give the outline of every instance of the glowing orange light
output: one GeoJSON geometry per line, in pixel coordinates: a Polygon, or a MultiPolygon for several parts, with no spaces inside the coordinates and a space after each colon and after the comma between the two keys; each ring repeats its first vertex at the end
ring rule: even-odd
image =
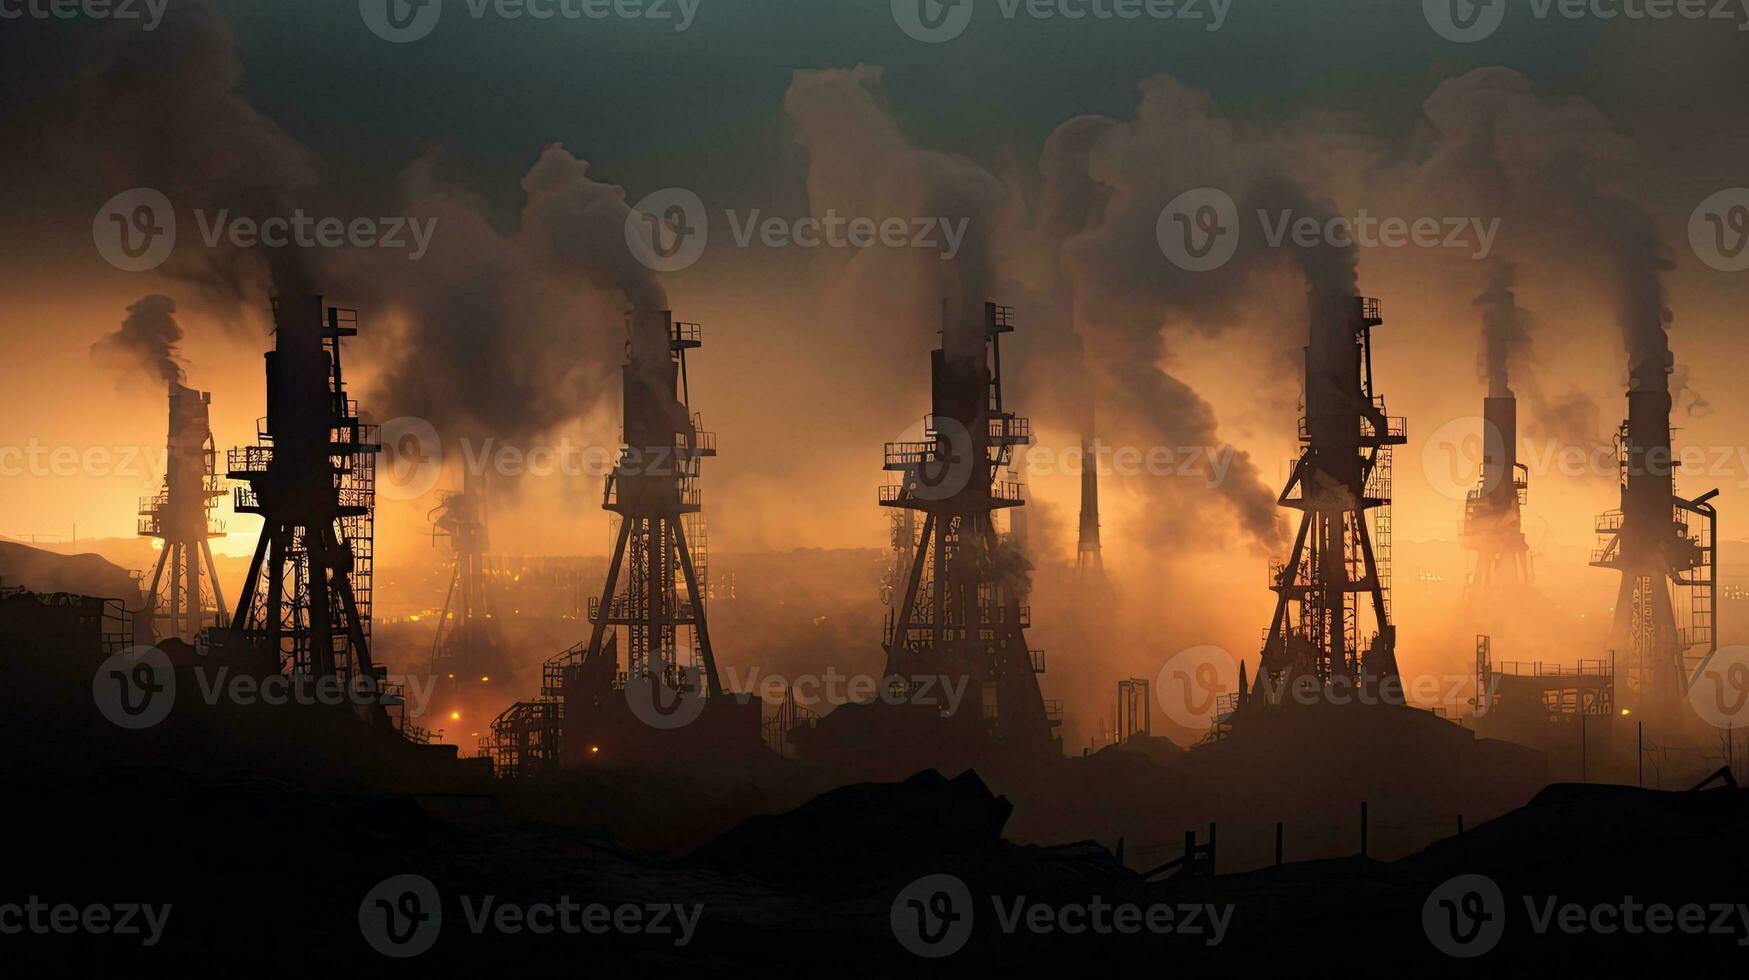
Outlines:
{"type": "Polygon", "coordinates": [[[459,720],[461,716],[459,711],[452,711],[451,716],[451,720],[459,720]]]}

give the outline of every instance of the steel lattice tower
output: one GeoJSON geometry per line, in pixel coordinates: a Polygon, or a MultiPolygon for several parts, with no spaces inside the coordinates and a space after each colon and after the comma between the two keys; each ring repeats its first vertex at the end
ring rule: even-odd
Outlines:
{"type": "Polygon", "coordinates": [[[1030,613],[1020,602],[1025,575],[1014,575],[1014,557],[1001,546],[992,516],[997,510],[1023,506],[1021,486],[997,478],[1012,460],[1014,447],[1031,444],[1030,423],[1003,409],[1000,336],[1013,331],[1012,310],[987,303],[974,350],[957,350],[951,341],[933,353],[933,410],[925,425],[925,441],[890,443],[885,448],[885,469],[900,474],[900,482],[881,487],[881,506],[922,512],[923,520],[899,605],[888,613],[886,626],[887,674],[909,679],[914,686],[944,678],[967,678],[967,704],[959,710],[980,712],[993,737],[1023,752],[1054,750],[1054,728],[1062,722],[1060,704],[1046,705],[1036,676],[1044,670],[1042,653],[1028,649],[1023,631],[1030,613]]]}
{"type": "Polygon", "coordinates": [[[438,631],[433,644],[431,675],[438,678],[475,675],[474,667],[481,663],[496,665],[497,636],[495,632],[484,564],[489,543],[486,499],[482,479],[469,472],[464,474],[464,490],[441,495],[439,507],[432,512],[433,538],[448,538],[453,554],[454,567],[438,623],[438,631]]]}
{"type": "Polygon", "coordinates": [[[602,507],[619,517],[614,549],[602,595],[590,601],[589,614],[593,627],[584,662],[617,658],[618,637],[623,633],[626,676],[648,678],[682,695],[713,698],[722,691],[705,615],[706,548],[699,481],[701,459],[717,455],[714,434],[701,431],[699,418],[690,412],[685,352],[701,346],[701,328],[696,324],[674,322],[671,311],[635,312],[629,319],[628,361],[624,367],[624,449],[606,483],[602,507]]]}
{"type": "Polygon", "coordinates": [[[1501,386],[1484,401],[1483,463],[1479,486],[1468,493],[1465,504],[1462,538],[1476,553],[1476,565],[1471,587],[1471,600],[1482,601],[1494,590],[1528,583],[1533,579],[1529,549],[1522,527],[1522,509],[1528,494],[1528,467],[1518,462],[1517,401],[1511,391],[1501,386]]]}
{"type": "Polygon", "coordinates": [[[384,677],[369,653],[375,468],[378,449],[376,427],[361,423],[357,403],[347,398],[341,363],[341,339],[357,335],[355,311],[323,307],[320,297],[277,297],[274,303],[276,348],[265,355],[268,411],[259,428],[257,445],[230,451],[229,476],[245,485],[235,488],[235,511],[261,516],[265,523],[230,627],[249,647],[276,658],[281,671],[375,685],[384,677]]]}
{"type": "Polygon", "coordinates": [[[1616,605],[1612,642],[1625,683],[1617,699],[1634,708],[1672,718],[1691,683],[1717,648],[1716,623],[1717,514],[1711,503],[1717,489],[1691,501],[1676,495],[1669,417],[1673,401],[1664,377],[1643,378],[1636,374],[1629,398],[1629,413],[1616,438],[1621,472],[1621,508],[1598,517],[1600,544],[1591,564],[1621,572],[1622,579],[1616,605]],[[1678,599],[1686,605],[1679,620],[1678,599]]]}
{"type": "Polygon", "coordinates": [[[1309,677],[1324,685],[1341,679],[1371,693],[1398,686],[1394,629],[1389,605],[1390,555],[1391,449],[1407,442],[1404,420],[1390,418],[1375,388],[1371,362],[1371,329],[1383,323],[1377,300],[1345,297],[1313,305],[1311,340],[1306,357],[1306,415],[1300,426],[1301,456],[1278,502],[1303,514],[1288,563],[1272,563],[1270,583],[1278,598],[1275,614],[1265,638],[1255,691],[1265,693],[1309,677]],[[1376,510],[1375,523],[1369,529],[1368,514],[1376,510]]]}
{"type": "Polygon", "coordinates": [[[1077,572],[1082,579],[1103,577],[1103,564],[1100,525],[1098,485],[1098,461],[1090,441],[1084,437],[1082,444],[1082,470],[1080,484],[1080,505],[1077,553],[1077,572]]]}
{"type": "Polygon", "coordinates": [[[168,387],[169,412],[165,482],[158,495],[140,500],[138,535],[160,539],[162,547],[147,594],[147,614],[157,639],[176,638],[191,642],[201,630],[219,623],[225,605],[210,547],[210,539],[223,536],[223,526],[214,519],[215,500],[225,494],[216,474],[216,452],[209,418],[210,395],[173,382],[168,387]]]}

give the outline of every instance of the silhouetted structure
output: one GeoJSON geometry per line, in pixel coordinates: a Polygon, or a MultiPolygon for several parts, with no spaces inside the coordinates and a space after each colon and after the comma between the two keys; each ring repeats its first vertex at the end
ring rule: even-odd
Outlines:
{"type": "Polygon", "coordinates": [[[1711,503],[1717,489],[1691,501],[1676,495],[1669,419],[1672,403],[1665,364],[1636,369],[1628,396],[1629,413],[1616,438],[1621,477],[1621,508],[1598,517],[1600,544],[1591,564],[1621,572],[1612,639],[1624,681],[1620,695],[1624,706],[1663,718],[1674,718],[1690,684],[1716,650],[1716,512],[1711,503]]]}
{"type": "Polygon", "coordinates": [[[1528,494],[1528,467],[1518,462],[1517,404],[1515,395],[1502,383],[1495,386],[1484,402],[1483,465],[1479,486],[1468,493],[1465,503],[1463,538],[1477,556],[1471,587],[1472,599],[1482,601],[1492,592],[1530,582],[1533,576],[1528,546],[1522,528],[1521,511],[1528,494]]]}
{"type": "Polygon", "coordinates": [[[1061,703],[1043,700],[1036,676],[1044,671],[1043,652],[1028,649],[1024,635],[1031,611],[1021,602],[1028,572],[1027,561],[999,536],[993,515],[1024,504],[1021,485],[998,478],[1012,461],[1014,448],[1031,443],[1030,422],[1004,409],[999,338],[1013,330],[1012,310],[987,303],[980,322],[944,324],[944,344],[932,357],[932,411],[924,423],[924,441],[888,443],[885,448],[885,469],[900,476],[898,482],[880,487],[880,505],[923,515],[899,600],[889,610],[884,632],[887,686],[880,703],[844,705],[795,736],[808,757],[849,767],[902,767],[915,760],[948,768],[976,758],[1037,759],[1061,753],[1055,729],[1061,724],[1061,703]]]}
{"type": "Polygon", "coordinates": [[[191,643],[202,630],[220,624],[224,602],[208,539],[223,536],[223,527],[214,520],[215,501],[225,493],[216,474],[216,454],[209,416],[210,395],[171,381],[168,387],[169,413],[165,480],[159,494],[140,500],[138,535],[161,540],[161,550],[146,595],[146,615],[157,639],[178,638],[191,643]]]}
{"type": "MultiPolygon", "coordinates": [[[[385,673],[370,657],[370,622],[377,429],[361,422],[357,403],[347,397],[341,359],[341,339],[357,335],[356,311],[324,307],[319,296],[278,296],[273,303],[276,348],[266,354],[267,416],[259,425],[257,445],[230,451],[228,473],[235,482],[234,510],[260,516],[265,521],[229,630],[214,632],[215,645],[240,644],[261,668],[380,688],[385,673]]],[[[380,704],[360,708],[372,720],[387,717],[380,704]]]]}
{"type": "Polygon", "coordinates": [[[604,488],[603,508],[618,517],[615,545],[601,597],[589,600],[590,640],[551,659],[544,667],[542,698],[513,706],[493,722],[493,750],[512,771],[530,772],[552,765],[687,765],[711,751],[740,752],[758,748],[761,735],[760,702],[740,703],[724,694],[711,644],[706,615],[706,548],[699,477],[701,460],[716,455],[716,441],[691,411],[685,352],[702,346],[700,326],[675,322],[669,311],[638,311],[629,316],[628,360],[623,370],[624,449],[604,488]]]}
{"type": "Polygon", "coordinates": [[[1100,529],[1098,486],[1098,461],[1090,441],[1084,437],[1082,444],[1082,468],[1080,488],[1080,505],[1077,553],[1077,573],[1083,579],[1103,576],[1103,562],[1100,529]]]}
{"type": "Polygon", "coordinates": [[[1313,301],[1311,339],[1306,356],[1306,416],[1300,423],[1301,456],[1279,502],[1304,513],[1287,564],[1272,563],[1269,582],[1279,601],[1265,640],[1255,690],[1280,690],[1304,677],[1323,685],[1345,680],[1354,689],[1376,692],[1396,678],[1395,633],[1390,610],[1391,449],[1407,442],[1405,421],[1389,417],[1375,388],[1371,359],[1371,329],[1383,323],[1377,300],[1346,296],[1334,302],[1313,301]],[[1377,510],[1374,526],[1368,527],[1368,515],[1377,510]]]}
{"type": "Polygon", "coordinates": [[[1151,682],[1144,678],[1131,678],[1118,681],[1115,741],[1120,744],[1137,735],[1151,736],[1151,682]]]}
{"type": "Polygon", "coordinates": [[[439,507],[431,513],[434,539],[447,538],[453,554],[454,568],[440,615],[433,645],[431,672],[434,678],[447,679],[480,677],[480,670],[496,670],[500,662],[498,633],[493,616],[484,557],[489,544],[487,520],[488,513],[483,479],[470,472],[464,474],[464,490],[441,495],[439,507]]]}

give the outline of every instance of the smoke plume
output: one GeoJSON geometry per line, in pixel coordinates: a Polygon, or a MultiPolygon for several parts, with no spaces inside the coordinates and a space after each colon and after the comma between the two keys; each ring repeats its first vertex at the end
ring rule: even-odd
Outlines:
{"type": "Polygon", "coordinates": [[[1487,286],[1474,302],[1483,311],[1483,327],[1479,358],[1479,375],[1488,385],[1489,395],[1493,397],[1511,397],[1512,365],[1523,357],[1529,343],[1529,332],[1515,293],[1515,267],[1507,260],[1496,258],[1490,262],[1487,286]]]}
{"type": "Polygon", "coordinates": [[[93,358],[118,372],[122,383],[141,375],[168,383],[180,383],[185,375],[177,362],[177,345],[185,335],[175,317],[176,304],[170,297],[154,294],[144,297],[127,308],[128,315],[117,330],[105,336],[91,346],[90,351],[93,358]]]}
{"type": "MultiPolygon", "coordinates": [[[[120,23],[103,37],[106,50],[75,84],[75,120],[63,139],[63,152],[79,166],[95,159],[115,191],[144,186],[162,192],[177,210],[178,222],[193,231],[196,209],[207,219],[288,215],[297,196],[314,185],[319,169],[315,155],[260,112],[237,90],[243,74],[231,28],[207,0],[170,4],[158,29],[144,32],[120,23]]],[[[262,298],[268,278],[283,294],[304,296],[315,291],[307,257],[298,249],[264,249],[267,269],[256,250],[239,249],[222,240],[216,247],[179,247],[161,272],[194,285],[204,301],[229,314],[262,298]]]]}
{"type": "Polygon", "coordinates": [[[366,337],[382,368],[367,399],[380,414],[422,417],[446,434],[484,434],[511,441],[528,440],[583,417],[617,389],[615,374],[624,359],[628,304],[640,310],[664,310],[667,298],[655,275],[635,261],[623,240],[628,209],[622,188],[591,179],[588,164],[556,145],[546,148],[521,182],[525,196],[517,231],[500,232],[474,194],[438,180],[440,157],[426,156],[402,177],[404,213],[436,224],[429,252],[417,262],[381,250],[353,256],[324,270],[327,281],[371,314],[377,328],[366,337]]]}

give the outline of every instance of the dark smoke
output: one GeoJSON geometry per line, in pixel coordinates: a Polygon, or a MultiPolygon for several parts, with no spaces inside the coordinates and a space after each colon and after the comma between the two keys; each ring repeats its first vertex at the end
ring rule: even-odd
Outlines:
{"type": "Polygon", "coordinates": [[[1490,261],[1488,283],[1483,293],[1476,298],[1475,305],[1483,310],[1483,327],[1479,358],[1480,378],[1488,384],[1490,397],[1511,397],[1510,382],[1513,364],[1523,356],[1529,344],[1529,332],[1515,294],[1515,267],[1508,261],[1497,258],[1490,261]]]}
{"type": "Polygon", "coordinates": [[[474,194],[439,182],[435,155],[418,161],[402,178],[404,213],[436,224],[429,252],[417,262],[383,249],[349,258],[325,271],[326,280],[371,314],[375,328],[362,339],[372,345],[383,369],[367,399],[381,415],[423,417],[446,435],[487,435],[510,441],[529,440],[582,417],[619,389],[616,375],[627,345],[625,307],[661,311],[668,302],[659,280],[633,258],[623,238],[628,207],[621,188],[590,179],[587,164],[557,145],[546,148],[522,182],[525,198],[518,231],[500,232],[474,194]]]}
{"type": "Polygon", "coordinates": [[[232,30],[207,0],[191,0],[170,4],[158,29],[147,32],[120,23],[104,37],[105,51],[76,83],[76,117],[65,139],[65,151],[79,166],[95,159],[115,191],[145,186],[163,192],[175,207],[184,242],[162,271],[195,286],[204,301],[229,314],[262,300],[268,280],[282,293],[295,296],[316,291],[308,260],[301,250],[269,250],[266,257],[222,243],[209,249],[200,241],[193,211],[203,210],[209,223],[226,211],[229,218],[289,215],[297,195],[313,186],[319,170],[316,156],[257,110],[237,90],[243,74],[232,30]]]}
{"type": "Polygon", "coordinates": [[[1668,390],[1674,361],[1669,342],[1670,312],[1662,276],[1673,267],[1649,214],[1624,190],[1635,149],[1599,109],[1583,99],[1538,97],[1528,79],[1508,68],[1484,68],[1443,83],[1425,103],[1426,114],[1441,140],[1426,173],[1436,184],[1467,185],[1486,206],[1508,209],[1520,231],[1514,238],[1517,247],[1580,257],[1600,272],[1614,305],[1634,390],[1668,390]]]}
{"type": "Polygon", "coordinates": [[[171,383],[180,383],[185,375],[177,362],[177,344],[184,338],[184,331],[175,319],[176,303],[167,296],[153,294],[145,297],[128,307],[128,315],[116,331],[106,335],[90,347],[91,357],[120,373],[122,383],[142,373],[155,380],[171,383]]]}

